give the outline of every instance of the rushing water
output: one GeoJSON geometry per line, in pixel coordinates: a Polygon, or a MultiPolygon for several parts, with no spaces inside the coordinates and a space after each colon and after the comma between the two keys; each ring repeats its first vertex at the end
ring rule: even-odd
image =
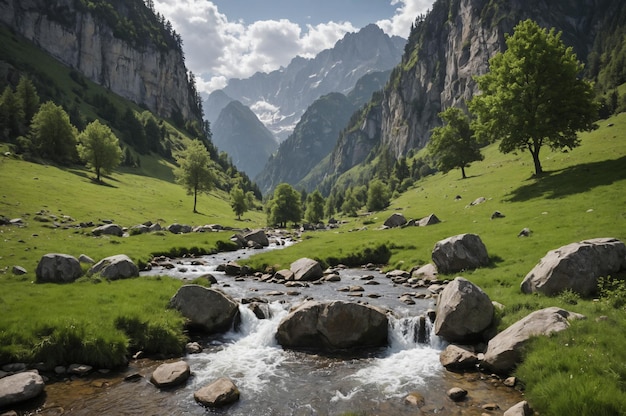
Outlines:
{"type": "MultiPolygon", "coordinates": [[[[269,304],[270,318],[259,320],[246,305],[240,305],[241,323],[237,329],[222,335],[198,340],[204,347],[203,353],[184,356],[193,371],[185,386],[161,391],[149,383],[150,375],[161,362],[143,359],[132,361],[125,374],[104,375],[100,374],[49,384],[46,388],[46,397],[35,413],[49,415],[201,415],[214,413],[232,415],[340,415],[347,412],[372,415],[458,414],[481,415],[484,411],[481,406],[487,403],[497,403],[502,410],[488,413],[499,414],[522,399],[518,391],[502,387],[500,383],[478,374],[469,377],[447,372],[439,363],[439,354],[444,345],[436,336],[430,334],[428,344],[417,343],[418,317],[433,305],[430,300],[416,299],[416,305],[407,305],[398,301],[400,295],[407,292],[406,288],[394,285],[380,273],[374,275],[378,285],[363,285],[363,298],[352,299],[374,303],[394,310],[396,316],[389,319],[389,347],[358,356],[339,357],[284,350],[277,344],[274,336],[281,319],[287,315],[289,308],[307,298],[348,300],[350,293],[338,291],[341,287],[358,283],[364,274],[372,273],[359,270],[341,271],[342,281],[298,288],[298,293],[273,294],[269,304]],[[196,403],[192,397],[195,391],[222,376],[232,378],[242,395],[237,403],[220,410],[207,410],[196,403]],[[457,405],[447,398],[445,390],[459,385],[470,391],[469,399],[457,405]],[[404,403],[404,396],[417,391],[425,398],[425,405],[418,409],[404,403]],[[142,376],[135,382],[124,381],[124,375],[136,373],[142,376]],[[378,298],[367,297],[375,292],[378,298]]],[[[218,287],[237,298],[251,296],[262,297],[266,294],[283,290],[279,286],[250,279],[235,279],[214,272],[216,264],[243,255],[233,253],[205,258],[206,266],[190,266],[183,263],[167,274],[186,279],[210,271],[218,278],[218,287]]]]}

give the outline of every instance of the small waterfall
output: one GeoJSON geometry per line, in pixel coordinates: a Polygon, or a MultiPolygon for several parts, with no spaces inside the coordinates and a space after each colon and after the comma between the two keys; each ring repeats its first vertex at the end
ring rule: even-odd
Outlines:
{"type": "Polygon", "coordinates": [[[435,335],[433,329],[433,324],[429,318],[423,315],[398,318],[389,317],[389,333],[388,337],[390,342],[390,349],[393,351],[401,351],[407,349],[423,346],[429,346],[436,349],[442,349],[444,342],[441,338],[435,335]]]}

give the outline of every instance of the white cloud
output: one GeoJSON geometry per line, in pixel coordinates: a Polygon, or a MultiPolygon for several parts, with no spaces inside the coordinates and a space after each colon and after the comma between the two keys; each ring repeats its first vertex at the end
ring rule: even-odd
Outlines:
{"type": "Polygon", "coordinates": [[[397,7],[395,15],[390,19],[383,19],[376,22],[376,24],[384,30],[386,34],[399,36],[407,38],[410,32],[411,25],[420,14],[424,14],[433,5],[433,0],[392,0],[391,4],[397,7]]]}
{"type": "MultiPolygon", "coordinates": [[[[170,20],[175,30],[182,36],[187,66],[195,74],[198,91],[206,93],[224,87],[230,78],[246,78],[259,71],[268,72],[287,65],[295,56],[312,57],[324,49],[330,48],[347,33],[359,30],[349,22],[336,22],[332,21],[315,25],[308,25],[304,28],[286,19],[257,21],[249,24],[239,21],[229,21],[228,17],[220,12],[215,4],[206,0],[155,0],[155,8],[170,20]]],[[[397,7],[396,13],[392,18],[376,22],[386,33],[407,37],[411,24],[419,13],[423,13],[431,4],[433,0],[389,0],[397,7]]]]}

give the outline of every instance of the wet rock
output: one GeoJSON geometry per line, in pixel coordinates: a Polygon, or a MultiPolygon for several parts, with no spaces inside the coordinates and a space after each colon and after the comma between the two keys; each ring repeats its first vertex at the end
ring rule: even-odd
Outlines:
{"type": "Polygon", "coordinates": [[[203,350],[202,346],[197,342],[190,342],[185,345],[185,351],[189,354],[198,354],[202,352],[203,350]]]}
{"type": "Polygon", "coordinates": [[[240,396],[240,392],[234,383],[229,378],[221,378],[202,388],[194,393],[194,399],[201,404],[208,407],[221,407],[238,401],[240,396]]]}
{"type": "Polygon", "coordinates": [[[523,293],[540,293],[550,296],[556,295],[565,290],[571,290],[583,296],[593,295],[597,290],[598,277],[612,275],[626,269],[626,244],[614,238],[597,238],[570,244],[548,252],[540,261],[526,276],[520,286],[523,293]]]}
{"type": "Polygon", "coordinates": [[[238,303],[228,295],[216,289],[208,288],[198,285],[183,285],[176,293],[169,302],[169,306],[180,311],[184,317],[188,319],[190,325],[198,328],[209,333],[213,333],[226,331],[230,329],[236,321],[238,314],[238,303]]]}
{"type": "Polygon", "coordinates": [[[515,386],[517,382],[517,378],[513,376],[506,378],[503,382],[504,385],[508,387],[513,387],[515,386]]]}
{"type": "Polygon", "coordinates": [[[269,246],[269,240],[264,230],[255,230],[247,233],[242,236],[246,242],[252,242],[261,246],[265,247],[269,246]]]}
{"type": "Polygon", "coordinates": [[[276,335],[276,340],[285,348],[318,350],[331,351],[358,348],[367,348],[382,347],[387,345],[387,328],[388,322],[387,315],[380,309],[356,303],[339,301],[327,302],[308,301],[293,311],[280,322],[276,335]]]}
{"type": "Polygon", "coordinates": [[[489,341],[482,365],[489,370],[499,374],[506,374],[513,370],[521,360],[523,348],[530,338],[541,335],[547,335],[567,329],[570,325],[568,320],[575,319],[582,319],[585,317],[556,307],[550,307],[533,312],[515,323],[497,335],[489,341]]]}
{"type": "Polygon", "coordinates": [[[238,264],[238,263],[234,261],[231,261],[223,265],[223,270],[222,270],[226,275],[231,276],[238,276],[242,275],[242,266],[238,264]]]}
{"type": "Polygon", "coordinates": [[[271,311],[269,305],[265,302],[253,302],[248,305],[248,307],[255,315],[258,319],[268,319],[272,317],[271,311]]]}
{"type": "Polygon", "coordinates": [[[190,375],[190,367],[185,361],[178,361],[177,362],[161,364],[153,373],[150,381],[156,386],[160,388],[173,387],[185,383],[190,375]]]}
{"type": "Polygon", "coordinates": [[[446,274],[479,268],[489,264],[489,258],[486,248],[478,235],[474,234],[461,234],[437,242],[432,252],[432,259],[439,272],[446,274]]]}
{"type": "Polygon", "coordinates": [[[294,280],[294,274],[291,270],[285,269],[283,269],[276,272],[273,277],[276,279],[281,280],[290,281],[294,280]]]}
{"type": "Polygon", "coordinates": [[[522,401],[513,406],[504,412],[503,416],[530,416],[534,414],[533,410],[532,410],[527,401],[522,401]]]}
{"type": "Polygon", "coordinates": [[[36,372],[24,372],[8,376],[0,379],[0,408],[2,408],[34,398],[43,393],[45,386],[43,378],[36,372]]]}
{"type": "Polygon", "coordinates": [[[67,372],[70,374],[72,374],[80,376],[84,376],[90,373],[93,369],[93,367],[85,364],[72,364],[68,367],[67,372]]]}
{"type": "Polygon", "coordinates": [[[116,224],[107,224],[97,227],[92,230],[92,234],[95,236],[107,235],[111,235],[119,237],[123,237],[123,231],[122,227],[116,224]]]}
{"type": "Polygon", "coordinates": [[[2,371],[3,371],[7,373],[15,373],[22,372],[26,370],[27,366],[25,363],[10,363],[2,366],[2,371]]]}
{"type": "Polygon", "coordinates": [[[294,274],[294,280],[301,281],[313,281],[321,279],[323,276],[323,270],[319,262],[309,258],[301,258],[291,264],[290,269],[294,274]]]}
{"type": "Polygon", "coordinates": [[[217,279],[211,274],[207,274],[209,273],[198,276],[198,279],[206,279],[211,285],[216,284],[218,283],[217,279]]]}
{"type": "Polygon", "coordinates": [[[96,274],[108,279],[113,280],[122,279],[139,276],[139,269],[127,255],[121,254],[108,257],[101,260],[89,269],[88,274],[90,276],[96,274]]]}
{"type": "Polygon", "coordinates": [[[449,283],[441,293],[438,300],[434,327],[435,333],[450,342],[463,343],[470,343],[475,340],[481,339],[483,333],[491,324],[493,320],[494,309],[490,299],[482,289],[462,277],[457,277],[449,283]]]}
{"type": "Polygon", "coordinates": [[[40,260],[36,269],[36,278],[38,282],[63,283],[67,283],[72,282],[81,276],[83,272],[79,262],[75,257],[66,254],[50,253],[43,256],[40,260]]]}
{"type": "Polygon", "coordinates": [[[453,371],[476,370],[476,367],[479,362],[477,355],[472,351],[463,347],[458,345],[450,344],[440,354],[440,363],[447,369],[453,371]]]}
{"type": "Polygon", "coordinates": [[[331,282],[336,282],[341,281],[341,279],[340,275],[336,274],[330,274],[324,277],[324,281],[331,282]]]}
{"type": "Polygon", "coordinates": [[[465,389],[459,387],[450,388],[447,392],[448,397],[454,401],[461,401],[465,399],[468,393],[465,389]]]}
{"type": "Polygon", "coordinates": [[[412,392],[407,395],[404,400],[406,404],[413,406],[420,407],[424,405],[425,404],[425,400],[422,394],[418,392],[412,392]]]}

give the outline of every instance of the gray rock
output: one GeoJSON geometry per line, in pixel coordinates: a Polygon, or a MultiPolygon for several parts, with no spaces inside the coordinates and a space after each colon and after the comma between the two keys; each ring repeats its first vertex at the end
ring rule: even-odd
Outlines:
{"type": "Polygon", "coordinates": [[[136,235],[148,233],[150,232],[150,226],[148,226],[144,224],[140,224],[138,225],[133,226],[129,229],[129,233],[132,235],[136,235]]]}
{"type": "Polygon", "coordinates": [[[67,372],[70,374],[78,375],[79,376],[83,376],[91,372],[93,368],[94,367],[84,364],[72,364],[68,367],[67,372]]]}
{"type": "Polygon", "coordinates": [[[446,274],[479,268],[489,264],[489,258],[486,248],[478,235],[472,234],[463,234],[447,238],[436,243],[432,253],[432,259],[439,272],[446,274]]]}
{"type": "Polygon", "coordinates": [[[204,350],[198,342],[190,342],[185,345],[185,351],[189,354],[198,354],[200,353],[204,350]]]}
{"type": "Polygon", "coordinates": [[[438,273],[436,267],[431,263],[430,263],[416,269],[416,270],[412,271],[411,276],[415,278],[422,279],[429,281],[433,281],[438,279],[438,273]]]}
{"type": "Polygon", "coordinates": [[[139,270],[129,257],[123,254],[108,257],[101,260],[89,269],[88,274],[90,276],[95,274],[99,274],[103,277],[112,280],[122,279],[139,276],[139,270]]]}
{"type": "Polygon", "coordinates": [[[468,207],[471,206],[475,206],[483,203],[486,202],[486,198],[484,197],[480,197],[476,199],[469,204],[468,207]]]}
{"type": "Polygon", "coordinates": [[[74,257],[66,254],[50,253],[43,256],[40,260],[36,269],[36,278],[38,282],[66,283],[73,282],[83,274],[79,261],[74,257]]]}
{"type": "Polygon", "coordinates": [[[232,403],[239,400],[240,392],[234,383],[229,378],[220,378],[214,382],[200,389],[194,393],[194,399],[201,404],[208,407],[221,407],[232,403]]]}
{"type": "Polygon", "coordinates": [[[169,302],[169,306],[180,311],[184,317],[188,319],[191,326],[197,327],[209,333],[223,332],[229,330],[234,324],[238,315],[238,303],[228,295],[218,290],[197,285],[183,285],[176,293],[169,302]]]}
{"type": "Polygon", "coordinates": [[[566,245],[555,250],[549,251],[527,275],[521,284],[521,290],[525,293],[540,293],[550,296],[556,295],[565,290],[571,290],[583,296],[593,295],[597,289],[598,278],[614,274],[626,268],[626,244],[614,238],[596,238],[566,245]]]}
{"type": "Polygon", "coordinates": [[[12,268],[12,273],[15,275],[23,275],[27,273],[26,269],[24,267],[16,265],[15,264],[12,268]]]}
{"type": "Polygon", "coordinates": [[[533,410],[532,410],[527,401],[521,401],[504,412],[503,416],[530,416],[534,414],[533,410]]]}
{"type": "Polygon", "coordinates": [[[177,223],[173,223],[175,224],[171,224],[165,229],[168,231],[174,234],[184,234],[191,233],[192,231],[192,227],[188,225],[179,224],[177,223]]]}
{"type": "Polygon", "coordinates": [[[247,233],[243,235],[243,239],[244,238],[246,242],[253,242],[260,245],[260,246],[265,247],[269,246],[269,240],[264,230],[255,230],[247,233]]]}
{"type": "Polygon", "coordinates": [[[189,365],[184,360],[171,363],[165,363],[158,366],[151,376],[151,382],[156,386],[160,388],[173,387],[185,383],[191,374],[189,365]]]}
{"type": "Polygon", "coordinates": [[[391,228],[399,227],[405,225],[407,222],[406,218],[401,214],[399,213],[394,213],[384,222],[384,226],[391,228]]]}
{"type": "Polygon", "coordinates": [[[440,363],[447,369],[453,371],[475,370],[477,365],[479,362],[477,355],[473,352],[461,346],[450,344],[440,353],[440,363]]]}
{"type": "Polygon", "coordinates": [[[290,269],[294,274],[294,280],[299,281],[313,281],[321,279],[323,276],[323,270],[319,262],[312,259],[306,258],[302,258],[290,264],[290,269]]]}
{"type": "Polygon", "coordinates": [[[24,372],[11,375],[0,379],[0,408],[1,408],[35,398],[41,394],[44,390],[45,386],[43,379],[37,372],[24,372]]]}
{"type": "Polygon", "coordinates": [[[97,227],[92,230],[92,234],[96,236],[107,235],[112,235],[120,237],[124,236],[123,235],[123,228],[116,224],[106,224],[99,227],[97,227]]]}
{"type": "Polygon", "coordinates": [[[90,257],[84,254],[81,254],[78,259],[80,263],[89,264],[95,264],[95,261],[90,257]]]}
{"type": "Polygon", "coordinates": [[[441,293],[438,300],[434,328],[436,334],[450,342],[465,343],[481,339],[484,331],[489,328],[493,321],[494,309],[490,299],[480,288],[462,277],[457,277],[449,283],[441,293]]]}
{"type": "Polygon", "coordinates": [[[435,214],[431,214],[431,215],[421,219],[417,222],[417,226],[423,227],[440,223],[441,221],[435,214]]]}
{"type": "Polygon", "coordinates": [[[384,311],[373,307],[356,303],[339,301],[327,302],[308,301],[293,311],[280,322],[276,335],[276,339],[284,348],[332,351],[359,348],[369,348],[382,347],[387,345],[388,318],[384,311]]]}
{"type": "Polygon", "coordinates": [[[468,392],[464,389],[457,387],[456,387],[449,389],[447,392],[448,397],[454,401],[459,401],[463,400],[467,396],[468,392]]]}
{"type": "Polygon", "coordinates": [[[550,307],[533,312],[515,323],[497,335],[489,341],[482,365],[489,370],[499,374],[507,374],[513,370],[522,359],[522,349],[530,338],[541,335],[547,335],[567,329],[570,325],[568,320],[575,319],[582,319],[585,317],[556,307],[550,307]]]}
{"type": "Polygon", "coordinates": [[[285,269],[283,269],[278,271],[274,274],[274,278],[278,279],[279,280],[284,280],[289,281],[294,280],[294,274],[291,270],[285,269]]]}

